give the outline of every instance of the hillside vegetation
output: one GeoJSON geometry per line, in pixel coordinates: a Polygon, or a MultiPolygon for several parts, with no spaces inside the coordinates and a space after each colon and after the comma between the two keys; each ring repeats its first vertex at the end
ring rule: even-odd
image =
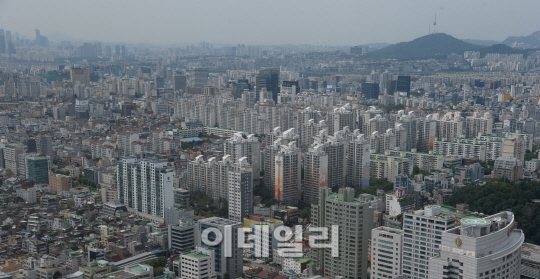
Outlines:
{"type": "Polygon", "coordinates": [[[489,53],[512,54],[522,54],[527,55],[527,51],[515,49],[503,44],[497,44],[490,46],[481,46],[468,43],[443,33],[436,33],[418,38],[409,42],[403,42],[391,45],[386,47],[366,54],[361,58],[374,60],[385,59],[412,60],[415,59],[446,58],[446,55],[454,53],[462,55],[466,51],[479,51],[482,57],[489,53]]]}
{"type": "Polygon", "coordinates": [[[540,245],[540,213],[540,204],[534,202],[534,199],[540,199],[540,182],[529,181],[511,182],[504,182],[501,180],[493,180],[483,185],[473,185],[455,189],[453,195],[445,204],[452,206],[461,203],[469,204],[470,211],[483,213],[487,215],[491,215],[505,210],[509,210],[515,213],[518,228],[523,230],[527,242],[540,245]]]}

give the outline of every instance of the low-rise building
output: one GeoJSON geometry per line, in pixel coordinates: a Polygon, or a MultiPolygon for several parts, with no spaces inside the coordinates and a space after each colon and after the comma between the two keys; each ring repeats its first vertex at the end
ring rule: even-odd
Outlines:
{"type": "Polygon", "coordinates": [[[531,159],[530,161],[526,161],[524,170],[526,171],[533,172],[537,170],[540,166],[540,160],[536,159],[531,159]]]}
{"type": "Polygon", "coordinates": [[[56,193],[60,193],[63,191],[70,191],[68,190],[72,188],[72,177],[61,174],[53,173],[51,172],[49,175],[49,180],[50,190],[56,193]]]}
{"type": "Polygon", "coordinates": [[[521,277],[536,279],[540,278],[540,246],[528,243],[523,243],[521,251],[521,277]]]}
{"type": "Polygon", "coordinates": [[[310,265],[311,259],[307,258],[283,258],[282,261],[282,270],[291,270],[295,272],[297,274],[301,274],[303,270],[307,269],[306,268],[309,263],[310,265]]]}
{"type": "Polygon", "coordinates": [[[215,259],[214,250],[197,246],[194,251],[189,253],[181,255],[181,269],[180,276],[181,278],[198,279],[210,279],[217,278],[214,265],[215,259]]]}
{"type": "Polygon", "coordinates": [[[37,202],[36,191],[37,190],[33,187],[29,188],[24,189],[24,188],[17,189],[15,195],[20,197],[24,199],[26,203],[31,204],[33,204],[37,202]]]}
{"type": "Polygon", "coordinates": [[[99,279],[105,278],[110,279],[152,279],[154,278],[153,267],[145,264],[136,264],[134,265],[126,266],[123,270],[105,274],[94,276],[94,278],[99,279]]]}
{"type": "Polygon", "coordinates": [[[108,262],[103,260],[98,260],[100,261],[92,261],[87,264],[88,265],[80,266],[78,271],[83,272],[84,276],[84,279],[89,279],[96,276],[97,275],[105,274],[111,271],[111,267],[108,262]]]}

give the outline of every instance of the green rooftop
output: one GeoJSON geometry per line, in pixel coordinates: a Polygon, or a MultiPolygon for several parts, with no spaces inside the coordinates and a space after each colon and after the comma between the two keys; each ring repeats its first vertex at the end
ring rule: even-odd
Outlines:
{"type": "Polygon", "coordinates": [[[444,212],[449,213],[458,214],[471,217],[476,217],[476,216],[470,213],[462,211],[459,211],[454,208],[442,205],[441,206],[441,211],[444,212]]]}
{"type": "Polygon", "coordinates": [[[296,261],[301,264],[305,263],[310,261],[310,259],[308,258],[297,258],[296,261]]]}
{"type": "MultiPolygon", "coordinates": [[[[144,265],[136,265],[128,267],[129,269],[139,273],[145,272],[148,270],[145,270],[142,266],[144,265]]],[[[146,265],[145,265],[145,266],[149,267],[146,265]]]]}
{"type": "Polygon", "coordinates": [[[86,265],[88,266],[83,267],[88,270],[96,270],[104,268],[98,265],[90,266],[86,265]]]}
{"type": "Polygon", "coordinates": [[[185,254],[185,256],[190,257],[197,259],[201,259],[202,258],[210,256],[203,253],[187,253],[189,254],[185,254]]]}

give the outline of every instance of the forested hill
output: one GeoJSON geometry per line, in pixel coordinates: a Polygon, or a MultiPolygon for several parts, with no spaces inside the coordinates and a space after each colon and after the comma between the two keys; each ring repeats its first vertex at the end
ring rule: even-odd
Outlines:
{"type": "Polygon", "coordinates": [[[376,60],[381,59],[390,59],[407,60],[420,59],[441,58],[446,59],[446,55],[454,53],[463,55],[465,51],[479,51],[483,58],[487,53],[512,54],[522,54],[526,57],[528,52],[525,50],[514,49],[504,44],[497,44],[490,46],[481,46],[468,43],[443,33],[437,33],[424,36],[408,42],[403,42],[391,45],[368,53],[362,56],[362,59],[372,59],[376,60]]]}
{"type": "Polygon", "coordinates": [[[481,186],[466,186],[455,190],[453,195],[445,204],[452,206],[461,203],[468,204],[470,211],[483,213],[489,215],[497,213],[504,210],[511,210],[516,216],[517,223],[518,228],[523,230],[527,242],[540,245],[540,204],[534,202],[534,199],[540,199],[540,182],[527,181],[509,182],[504,182],[501,180],[493,180],[481,186]]]}

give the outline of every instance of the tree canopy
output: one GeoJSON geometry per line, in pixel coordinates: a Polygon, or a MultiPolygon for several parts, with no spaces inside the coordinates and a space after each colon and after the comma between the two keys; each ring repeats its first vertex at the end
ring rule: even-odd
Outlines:
{"type": "Polygon", "coordinates": [[[372,195],[376,195],[377,190],[383,190],[384,192],[388,192],[393,190],[393,183],[391,182],[386,178],[375,178],[371,177],[369,182],[369,186],[367,188],[363,188],[359,187],[355,189],[355,196],[357,196],[360,194],[367,193],[372,195]]]}
{"type": "Polygon", "coordinates": [[[205,194],[204,192],[200,191],[192,191],[190,197],[190,201],[191,205],[194,209],[194,212],[196,215],[209,217],[216,216],[224,218],[228,218],[228,202],[223,199],[219,200],[216,202],[205,194]]]}
{"type": "Polygon", "coordinates": [[[540,182],[524,180],[516,182],[505,182],[501,179],[496,179],[488,182],[484,185],[471,184],[473,185],[454,189],[453,195],[449,198],[445,204],[452,206],[461,203],[469,204],[469,210],[490,215],[495,214],[502,211],[509,210],[515,214],[518,228],[523,230],[527,242],[535,244],[540,244],[540,215],[535,213],[540,212],[540,204],[534,202],[534,199],[540,199],[540,182]]]}
{"type": "Polygon", "coordinates": [[[163,257],[161,257],[147,261],[146,264],[151,266],[155,269],[161,267],[163,267],[167,265],[167,258],[162,256],[163,257]]]}

